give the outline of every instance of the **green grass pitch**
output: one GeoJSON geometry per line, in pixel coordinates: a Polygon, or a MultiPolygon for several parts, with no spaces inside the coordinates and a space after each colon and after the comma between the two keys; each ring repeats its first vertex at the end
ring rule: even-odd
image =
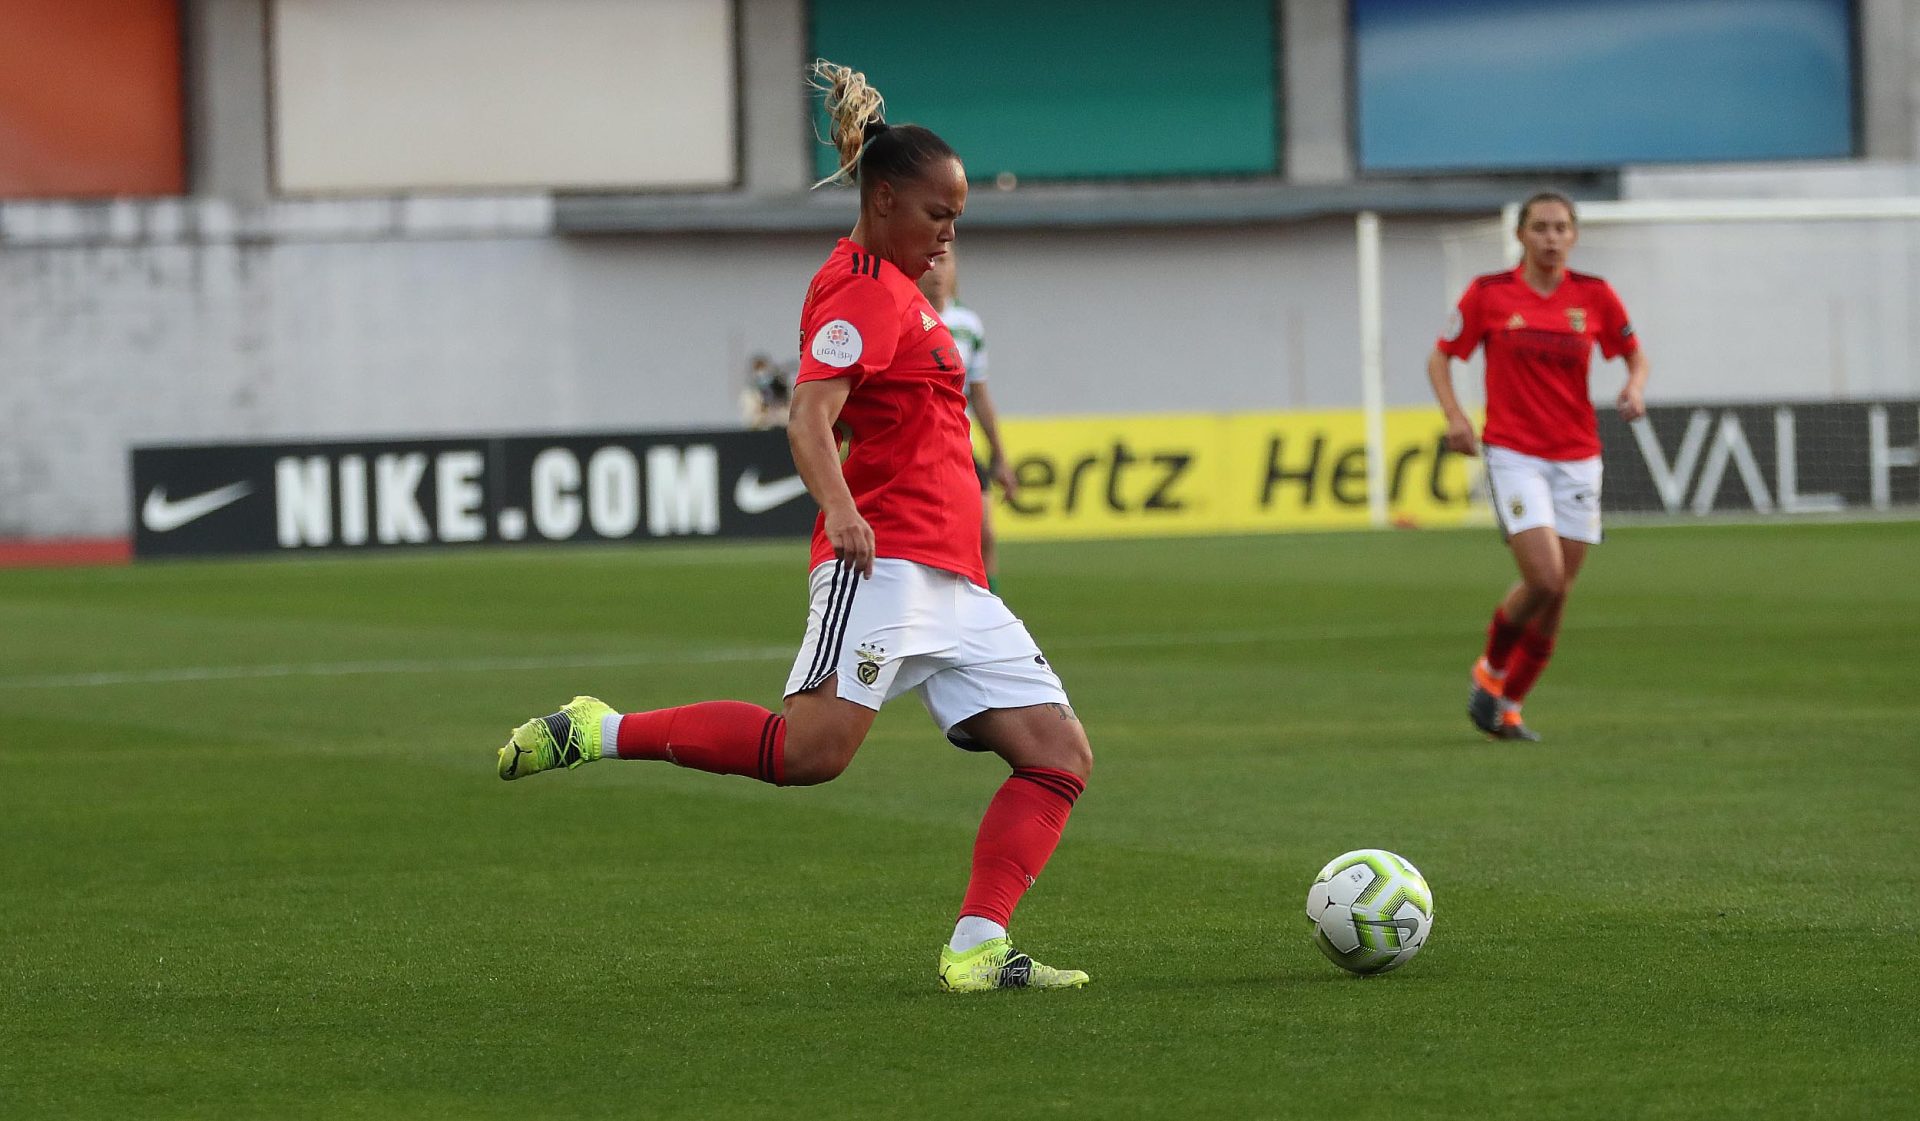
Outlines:
{"type": "Polygon", "coordinates": [[[1751,1117],[1909,1117],[1920,1094],[1920,876],[1920,523],[1627,528],[1595,552],[1528,718],[1548,739],[1536,747],[1482,743],[1463,717],[1467,669],[1511,562],[1487,532],[1316,535],[1008,548],[1005,592],[1061,671],[1095,743],[1097,770],[1051,866],[1022,906],[1015,934],[1040,959],[1093,973],[1084,991],[957,998],[937,991],[932,966],[962,890],[972,834],[1003,767],[947,747],[911,698],[887,709],[849,774],[821,789],[783,790],[656,765],[611,763],[507,785],[493,775],[493,753],[513,724],[587,691],[629,711],[722,696],[775,704],[805,612],[801,545],[526,551],[0,572],[0,1117],[548,1118],[1751,1117]],[[1418,863],[1436,892],[1433,940],[1403,971],[1369,980],[1341,975],[1311,945],[1301,906],[1313,873],[1336,853],[1385,846],[1418,863]]]}

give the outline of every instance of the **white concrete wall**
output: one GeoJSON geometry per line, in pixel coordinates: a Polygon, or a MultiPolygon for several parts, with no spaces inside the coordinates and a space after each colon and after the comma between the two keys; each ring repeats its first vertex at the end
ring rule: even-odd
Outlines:
{"type": "MultiPolygon", "coordinates": [[[[308,218],[260,238],[134,236],[63,242],[41,233],[0,246],[0,535],[112,534],[127,530],[125,452],[133,444],[583,428],[618,429],[732,424],[749,357],[794,352],[800,296],[833,236],[798,234],[589,238],[396,235],[382,240],[320,239],[290,231],[308,218]]],[[[1019,414],[1353,406],[1353,252],[1346,222],[1260,229],[1049,233],[984,232],[965,244],[965,294],[987,316],[1002,409],[1019,414]]],[[[1439,279],[1398,268],[1395,286],[1420,291],[1418,322],[1392,343],[1395,397],[1418,399],[1418,359],[1444,306],[1439,279]]]]}

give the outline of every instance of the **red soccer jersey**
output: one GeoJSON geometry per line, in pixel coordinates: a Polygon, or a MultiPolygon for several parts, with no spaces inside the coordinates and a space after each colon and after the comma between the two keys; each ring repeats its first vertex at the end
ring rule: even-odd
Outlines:
{"type": "MultiPolygon", "coordinates": [[[[795,384],[845,376],[852,385],[836,426],[844,442],[843,473],[857,508],[875,532],[876,556],[909,560],[962,575],[984,587],[986,580],[981,553],[979,487],[973,465],[963,367],[951,334],[912,280],[890,264],[845,237],[813,279],[801,313],[801,361],[795,384]]],[[[813,566],[834,558],[821,515],[816,518],[810,562],[813,566]]]]}
{"type": "Polygon", "coordinates": [[[1482,442],[1550,460],[1584,459],[1600,454],[1597,421],[1589,393],[1589,362],[1595,342],[1608,359],[1634,353],[1639,345],[1622,304],[1609,284],[1599,277],[1569,270],[1553,293],[1542,297],[1525,282],[1523,265],[1511,271],[1478,276],[1466,289],[1438,349],[1451,357],[1464,360],[1484,341],[1487,413],[1482,442]]]}

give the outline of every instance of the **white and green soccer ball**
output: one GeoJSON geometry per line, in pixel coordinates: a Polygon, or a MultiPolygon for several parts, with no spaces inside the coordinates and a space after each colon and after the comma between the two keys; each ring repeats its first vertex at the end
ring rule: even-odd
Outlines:
{"type": "Polygon", "coordinates": [[[1382,973],[1398,968],[1415,956],[1431,934],[1434,912],[1430,888],[1418,869],[1397,854],[1378,849],[1361,849],[1337,857],[1320,871],[1307,895],[1306,912],[1312,925],[1314,942],[1328,958],[1343,969],[1362,975],[1382,973]]]}

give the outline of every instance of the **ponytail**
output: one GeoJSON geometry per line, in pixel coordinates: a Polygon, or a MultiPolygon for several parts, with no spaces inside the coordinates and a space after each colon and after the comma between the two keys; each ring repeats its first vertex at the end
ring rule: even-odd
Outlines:
{"type": "Polygon", "coordinates": [[[832,174],[814,184],[815,188],[830,183],[853,183],[857,181],[859,164],[868,145],[889,128],[884,119],[884,99],[866,80],[864,74],[824,59],[816,59],[809,68],[809,86],[824,93],[823,101],[829,120],[829,141],[837,151],[841,163],[832,174]]]}
{"type": "Polygon", "coordinates": [[[918,177],[929,164],[941,159],[958,159],[952,148],[931,130],[913,124],[890,126],[884,118],[884,99],[867,81],[864,74],[824,59],[816,59],[808,69],[810,87],[823,92],[823,105],[829,118],[829,135],[824,141],[833,144],[840,163],[832,174],[814,184],[815,188],[831,183],[858,184],[864,197],[875,181],[900,182],[918,177]]]}

